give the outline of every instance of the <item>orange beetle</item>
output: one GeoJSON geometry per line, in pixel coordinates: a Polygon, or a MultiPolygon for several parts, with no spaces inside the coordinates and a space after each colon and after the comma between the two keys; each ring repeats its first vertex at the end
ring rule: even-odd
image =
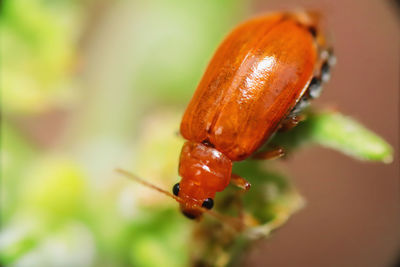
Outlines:
{"type": "MultiPolygon", "coordinates": [[[[252,19],[240,25],[229,34],[219,47],[210,62],[185,112],[181,123],[180,132],[187,141],[183,146],[180,157],[179,174],[183,179],[173,187],[173,192],[180,200],[181,210],[188,218],[197,218],[205,209],[212,209],[215,193],[223,191],[231,181],[243,189],[249,189],[250,185],[245,179],[231,173],[233,161],[242,161],[255,153],[279,127],[290,128],[298,122],[298,115],[302,108],[308,104],[308,100],[317,97],[321,91],[321,83],[329,80],[329,70],[334,61],[333,53],[327,46],[318,24],[318,16],[310,12],[300,13],[277,13],[252,19]]],[[[282,150],[264,153],[263,158],[279,156],[282,150]]]]}

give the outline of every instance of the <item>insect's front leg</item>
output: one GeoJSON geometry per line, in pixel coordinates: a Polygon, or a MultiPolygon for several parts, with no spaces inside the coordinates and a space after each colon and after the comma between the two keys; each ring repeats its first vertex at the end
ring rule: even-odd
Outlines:
{"type": "Polygon", "coordinates": [[[279,146],[275,148],[257,152],[254,155],[253,153],[252,159],[265,160],[277,159],[282,157],[286,155],[284,148],[279,146]]]}
{"type": "MultiPolygon", "coordinates": [[[[266,160],[277,159],[282,157],[286,155],[285,149],[280,146],[276,146],[278,147],[266,149],[255,153],[252,157],[254,159],[259,159],[266,160]]],[[[282,121],[278,129],[278,131],[288,131],[297,126],[300,122],[305,120],[306,119],[306,115],[302,114],[292,113],[287,118],[282,121]]]]}
{"type": "Polygon", "coordinates": [[[288,131],[297,126],[298,124],[306,119],[306,115],[302,114],[292,114],[294,115],[289,115],[280,125],[278,129],[278,131],[288,131]]]}
{"type": "Polygon", "coordinates": [[[239,188],[243,189],[244,191],[248,191],[250,189],[251,185],[246,179],[236,174],[232,174],[231,176],[231,180],[230,180],[232,184],[233,184],[239,188]]]}

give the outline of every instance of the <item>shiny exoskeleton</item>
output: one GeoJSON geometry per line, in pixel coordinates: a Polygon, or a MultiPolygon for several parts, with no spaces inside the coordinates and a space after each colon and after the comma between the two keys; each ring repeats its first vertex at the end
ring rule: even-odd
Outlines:
{"type": "Polygon", "coordinates": [[[219,47],[210,62],[184,114],[180,129],[182,135],[187,141],[183,146],[180,158],[179,173],[182,179],[174,188],[173,193],[182,199],[181,211],[190,218],[195,218],[202,214],[198,207],[212,208],[215,194],[223,190],[232,181],[242,187],[249,187],[244,180],[232,173],[232,162],[246,159],[262,146],[275,131],[288,121],[297,116],[310,100],[320,95],[323,83],[329,79],[329,71],[334,62],[332,51],[328,46],[319,26],[319,20],[316,14],[305,12],[301,13],[277,13],[252,19],[240,25],[229,34],[219,47]]]}

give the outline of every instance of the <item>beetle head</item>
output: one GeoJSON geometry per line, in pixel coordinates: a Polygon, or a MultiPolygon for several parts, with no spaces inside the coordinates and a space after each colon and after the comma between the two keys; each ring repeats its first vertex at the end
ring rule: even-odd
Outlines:
{"type": "Polygon", "coordinates": [[[186,142],[183,147],[180,158],[179,173],[182,179],[179,185],[174,185],[174,190],[179,189],[177,194],[182,200],[180,207],[183,214],[190,218],[197,218],[201,215],[201,211],[197,208],[201,207],[211,209],[213,205],[213,199],[216,193],[223,190],[229,183],[231,174],[232,164],[231,160],[218,150],[200,143],[190,142],[186,142]]]}
{"type": "Polygon", "coordinates": [[[190,180],[184,179],[183,182],[175,184],[172,191],[175,196],[179,196],[179,198],[183,200],[180,203],[180,209],[183,214],[187,217],[191,219],[197,219],[201,217],[203,211],[199,207],[210,209],[212,208],[214,203],[213,199],[215,192],[210,191],[198,186],[190,180]]]}

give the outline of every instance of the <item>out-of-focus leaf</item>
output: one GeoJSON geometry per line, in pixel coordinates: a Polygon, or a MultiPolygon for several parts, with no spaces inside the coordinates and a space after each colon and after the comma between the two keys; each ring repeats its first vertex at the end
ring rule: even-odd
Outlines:
{"type": "MultiPolygon", "coordinates": [[[[151,216],[143,216],[141,220],[137,221],[131,225],[130,238],[130,253],[131,263],[135,266],[187,266],[187,260],[188,254],[187,247],[183,245],[188,242],[190,226],[187,220],[175,210],[171,209],[159,209],[161,210],[151,209],[151,216]]],[[[145,209],[142,213],[147,213],[145,209]]]]}
{"type": "Polygon", "coordinates": [[[40,234],[27,232],[19,238],[15,238],[15,230],[24,226],[24,222],[19,221],[16,226],[10,225],[3,230],[0,236],[0,263],[9,266],[83,266],[91,266],[95,254],[94,247],[94,240],[90,231],[82,223],[74,222],[70,222],[57,229],[48,229],[40,234]]]}
{"type": "Polygon", "coordinates": [[[78,7],[73,1],[43,1],[5,0],[2,4],[2,15],[0,19],[0,26],[2,33],[2,45],[0,51],[2,63],[2,91],[3,95],[2,106],[5,112],[21,114],[46,111],[50,107],[71,102],[75,97],[75,91],[72,87],[72,74],[75,70],[76,62],[75,46],[77,42],[77,32],[80,21],[78,7]]]}
{"type": "Polygon", "coordinates": [[[86,180],[81,167],[75,161],[54,155],[51,157],[43,158],[32,167],[25,175],[25,180],[23,185],[25,194],[21,198],[22,202],[21,204],[25,210],[36,211],[52,221],[65,220],[77,215],[85,205],[86,180]]]}
{"type": "MultiPolygon", "coordinates": [[[[0,237],[0,264],[7,266],[12,263],[18,260],[23,255],[29,251],[37,245],[37,238],[35,238],[30,236],[26,236],[22,238],[16,242],[10,244],[6,242],[9,240],[4,240],[6,236],[14,233],[10,233],[9,229],[4,229],[0,237]]],[[[10,242],[15,241],[14,239],[10,242]]]]}
{"type": "Polygon", "coordinates": [[[134,74],[135,76],[134,82],[141,95],[151,93],[152,101],[157,100],[164,103],[173,103],[181,105],[189,99],[196,87],[198,80],[221,39],[246,11],[245,1],[239,0],[224,0],[216,1],[212,0],[194,1],[174,1],[155,0],[144,2],[147,4],[138,4],[136,9],[139,13],[135,18],[134,24],[146,26],[146,31],[141,30],[136,32],[140,41],[134,44],[138,53],[134,59],[137,70],[134,74]],[[157,31],[159,27],[163,27],[163,31],[157,31]]]}
{"type": "Polygon", "coordinates": [[[22,184],[23,184],[21,177],[32,164],[33,159],[39,154],[36,147],[30,143],[22,134],[7,121],[2,121],[1,128],[1,136],[2,140],[1,145],[1,156],[0,160],[1,164],[1,185],[0,189],[1,201],[1,223],[4,224],[19,205],[19,198],[22,184]]]}
{"type": "Polygon", "coordinates": [[[277,145],[281,145],[285,148],[291,150],[305,143],[313,143],[334,149],[353,157],[361,160],[378,161],[386,163],[390,163],[393,158],[393,150],[391,146],[380,137],[353,119],[338,112],[329,112],[315,113],[311,112],[307,114],[307,119],[291,130],[287,132],[277,133],[274,137],[271,143],[277,145]]]}

